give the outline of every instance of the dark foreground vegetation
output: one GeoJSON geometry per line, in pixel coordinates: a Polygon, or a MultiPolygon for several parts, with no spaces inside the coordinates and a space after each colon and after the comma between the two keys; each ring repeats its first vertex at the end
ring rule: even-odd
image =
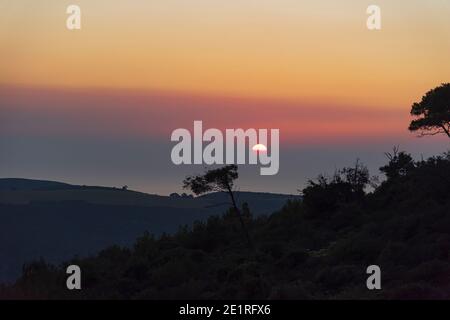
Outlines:
{"type": "Polygon", "coordinates": [[[416,162],[406,153],[396,151],[388,155],[389,163],[380,169],[387,178],[381,183],[372,183],[366,168],[359,163],[352,167],[341,170],[329,177],[322,176],[308,184],[303,190],[303,201],[290,201],[278,212],[266,217],[253,218],[247,205],[242,205],[238,218],[234,208],[220,217],[216,216],[190,226],[183,227],[174,235],[166,235],[156,238],[149,234],[139,237],[131,248],[111,247],[92,257],[72,260],[60,266],[50,265],[43,261],[34,262],[24,266],[22,276],[15,284],[0,289],[0,298],[43,298],[94,299],[115,298],[132,299],[136,298],[155,299],[342,299],[346,298],[369,299],[450,299],[450,153],[416,162]],[[67,291],[65,269],[68,264],[78,264],[82,271],[82,290],[67,291]],[[381,266],[382,290],[369,291],[366,286],[366,267],[373,264],[381,266]],[[251,247],[247,243],[239,217],[244,221],[251,240],[251,247]]]}

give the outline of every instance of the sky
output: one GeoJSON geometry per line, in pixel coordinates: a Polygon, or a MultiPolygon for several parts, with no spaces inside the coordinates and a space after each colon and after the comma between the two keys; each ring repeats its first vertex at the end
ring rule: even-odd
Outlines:
{"type": "Polygon", "coordinates": [[[174,166],[170,160],[170,133],[177,128],[192,128],[193,120],[202,120],[207,128],[279,128],[281,140],[280,171],[276,176],[260,177],[258,168],[244,165],[239,185],[242,190],[296,193],[308,179],[354,162],[357,157],[366,163],[374,175],[385,160],[384,153],[397,145],[419,157],[437,154],[448,149],[448,139],[441,137],[418,138],[407,130],[411,105],[430,89],[450,80],[450,0],[335,1],[263,0],[219,1],[215,0],[111,1],[92,0],[52,1],[0,0],[0,177],[20,177],[59,180],[73,183],[120,186],[127,184],[133,189],[162,194],[179,191],[183,176],[203,170],[202,166],[174,166]],[[371,31],[366,28],[367,8],[371,3],[381,7],[382,30],[371,31]],[[67,30],[66,7],[76,3],[81,9],[81,30],[67,30]]]}

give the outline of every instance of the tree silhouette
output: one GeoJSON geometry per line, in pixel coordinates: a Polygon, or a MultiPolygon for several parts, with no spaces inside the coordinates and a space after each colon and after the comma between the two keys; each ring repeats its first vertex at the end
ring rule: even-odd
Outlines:
{"type": "Polygon", "coordinates": [[[239,219],[249,246],[252,247],[252,246],[248,231],[244,222],[243,217],[237,205],[233,191],[234,182],[238,177],[237,165],[228,165],[221,168],[209,170],[202,175],[188,176],[183,182],[183,189],[190,189],[195,195],[199,195],[211,192],[225,192],[229,195],[233,208],[239,219]]]}
{"type": "Polygon", "coordinates": [[[354,167],[346,167],[340,170],[340,174],[344,182],[349,183],[352,188],[352,192],[364,192],[364,189],[370,181],[370,176],[368,168],[357,159],[355,163],[354,167]]]}
{"type": "Polygon", "coordinates": [[[368,168],[357,159],[353,167],[345,167],[337,171],[330,177],[320,174],[316,180],[309,180],[306,187],[301,192],[303,198],[303,202],[313,215],[323,217],[323,215],[336,210],[341,204],[346,203],[355,202],[365,197],[365,189],[370,183],[370,176],[368,168]]]}
{"type": "Polygon", "coordinates": [[[431,135],[435,135],[443,133],[447,135],[450,139],[450,83],[446,83],[426,93],[422,98],[421,102],[412,104],[411,115],[418,118],[410,122],[409,131],[420,131],[420,136],[431,135]]]}
{"type": "Polygon", "coordinates": [[[415,164],[411,155],[403,151],[399,151],[399,147],[394,147],[392,153],[385,153],[385,154],[389,161],[389,163],[381,167],[380,166],[380,171],[384,173],[388,179],[392,179],[405,176],[411,171],[415,168],[415,164]]]}

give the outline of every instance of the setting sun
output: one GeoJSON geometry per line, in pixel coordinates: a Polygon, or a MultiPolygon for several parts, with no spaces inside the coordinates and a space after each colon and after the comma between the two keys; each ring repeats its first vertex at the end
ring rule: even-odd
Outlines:
{"type": "Polygon", "coordinates": [[[265,152],[267,151],[267,147],[263,144],[257,144],[253,146],[252,150],[256,152],[265,152]]]}

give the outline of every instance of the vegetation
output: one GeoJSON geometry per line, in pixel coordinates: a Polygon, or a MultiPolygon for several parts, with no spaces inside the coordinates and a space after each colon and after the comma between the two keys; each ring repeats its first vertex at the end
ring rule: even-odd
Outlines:
{"type": "Polygon", "coordinates": [[[304,201],[289,201],[283,209],[269,216],[252,217],[247,206],[243,206],[242,213],[255,247],[251,251],[242,239],[240,222],[234,211],[230,210],[223,215],[210,217],[207,221],[181,227],[176,234],[157,237],[145,233],[131,248],[115,246],[105,249],[95,256],[70,261],[60,266],[52,266],[41,260],[24,266],[22,276],[14,285],[1,289],[0,298],[74,298],[219,299],[336,299],[349,298],[372,299],[384,298],[427,299],[450,299],[450,153],[420,161],[413,161],[410,155],[396,151],[389,155],[389,162],[380,169],[386,174],[386,179],[369,193],[364,192],[370,182],[367,169],[360,163],[337,172],[331,177],[322,176],[308,184],[303,190],[304,201]],[[82,271],[82,290],[67,291],[65,269],[68,264],[78,264],[82,271]],[[382,291],[369,291],[366,287],[366,267],[372,264],[380,265],[382,272],[382,291]]]}
{"type": "Polygon", "coordinates": [[[438,87],[427,92],[419,103],[414,103],[410,114],[418,118],[411,122],[409,129],[411,131],[419,131],[421,136],[428,135],[446,134],[450,139],[450,83],[446,83],[438,87]]]}
{"type": "Polygon", "coordinates": [[[225,192],[229,195],[233,211],[239,219],[240,222],[249,247],[253,247],[252,246],[248,231],[245,224],[244,219],[238,207],[233,191],[234,182],[238,177],[237,165],[228,165],[222,168],[208,170],[204,175],[188,176],[183,182],[183,186],[185,189],[189,189],[196,195],[200,195],[211,192],[225,192]]]}

